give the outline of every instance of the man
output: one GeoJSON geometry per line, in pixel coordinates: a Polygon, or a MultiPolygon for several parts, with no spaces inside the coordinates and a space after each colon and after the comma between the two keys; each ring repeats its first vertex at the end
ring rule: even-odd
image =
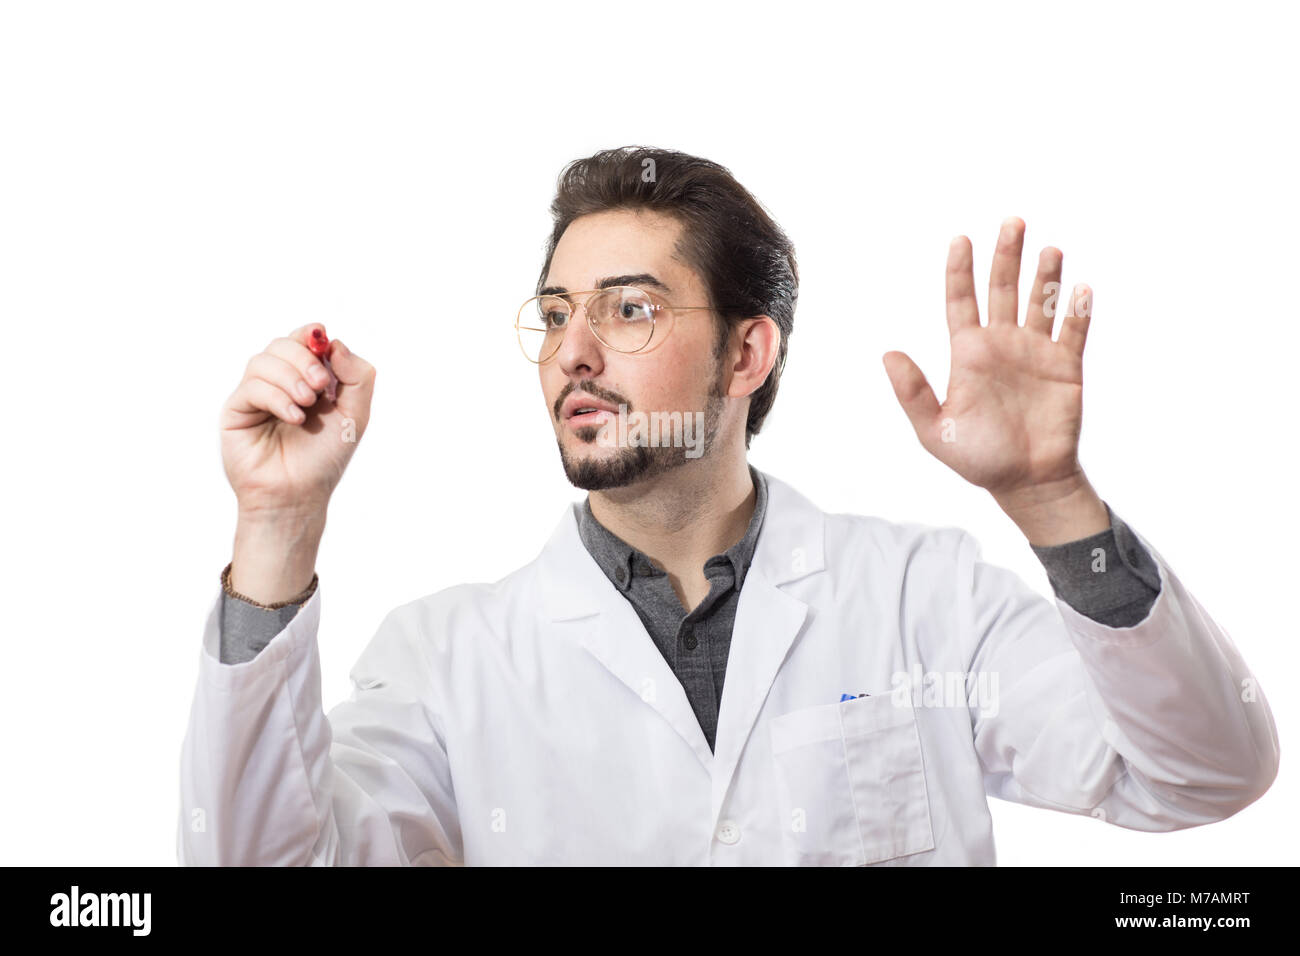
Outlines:
{"type": "Polygon", "coordinates": [[[1222,820],[1258,799],[1276,776],[1279,746],[1271,711],[1238,652],[1151,547],[1109,509],[1080,470],[1081,366],[1091,290],[1075,289],[1057,341],[1051,340],[1062,253],[1043,249],[1022,327],[1016,318],[1023,222],[1005,222],[993,257],[987,328],[978,321],[969,241],[954,240],[946,269],[953,370],[942,406],[907,355],[887,353],[886,372],[923,446],[967,480],[988,489],[1045,565],[1057,599],[1054,607],[1009,572],[986,564],[966,532],[822,512],[789,485],[746,464],[746,451],[773,404],[793,324],[798,278],[792,246],[761,206],[721,166],[675,152],[630,148],[599,153],[566,168],[552,207],[555,223],[537,291],[515,321],[524,357],[536,364],[566,475],[589,496],[568,508],[538,558],[497,582],[451,587],[390,612],[352,671],[352,698],[323,713],[316,642],[321,594],[313,571],[330,495],[367,421],[376,371],[337,339],[328,357],[340,383],[334,403],[318,395],[329,375],[305,344],[316,325],[300,329],[255,356],[221,414],[224,465],[239,504],[233,555],[208,621],[182,763],[178,858],[190,864],[994,864],[988,794],[1141,830],[1169,830],[1222,820]]]}

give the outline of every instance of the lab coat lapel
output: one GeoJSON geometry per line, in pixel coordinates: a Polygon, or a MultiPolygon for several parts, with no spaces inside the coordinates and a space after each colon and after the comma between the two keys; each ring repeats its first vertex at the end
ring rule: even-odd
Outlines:
{"type": "Polygon", "coordinates": [[[576,505],[569,505],[543,551],[540,564],[544,624],[555,636],[578,641],[646,706],[655,710],[675,729],[709,772],[715,759],[684,690],[630,603],[607,578],[581,541],[577,524],[576,505]]]}
{"type": "Polygon", "coordinates": [[[767,513],[757,541],[755,554],[742,585],[732,635],[720,709],[713,778],[712,806],[715,825],[737,766],[770,689],[808,615],[809,605],[781,589],[785,585],[824,569],[824,515],[814,504],[787,484],[767,475],[769,500],[767,513]]]}
{"type": "Polygon", "coordinates": [[[720,710],[715,753],[711,751],[679,680],[665,661],[632,606],[603,573],[580,540],[575,504],[568,506],[540,557],[543,622],[558,637],[577,640],[641,701],[655,710],[674,728],[713,777],[712,801],[715,821],[740,758],[775,677],[807,618],[809,607],[781,587],[825,569],[824,516],[820,509],[789,485],[766,474],[768,485],[768,509],[738,601],[720,710]]]}

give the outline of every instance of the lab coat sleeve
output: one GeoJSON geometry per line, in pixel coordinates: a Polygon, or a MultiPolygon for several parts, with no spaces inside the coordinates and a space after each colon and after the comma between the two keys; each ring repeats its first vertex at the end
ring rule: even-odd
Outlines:
{"type": "Polygon", "coordinates": [[[321,588],[254,659],[234,665],[219,661],[219,595],[209,615],[200,654],[198,678],[181,755],[181,805],[177,839],[178,860],[185,865],[455,865],[464,860],[442,724],[428,702],[429,662],[417,620],[408,607],[389,613],[350,674],[352,694],[327,715],[323,712],[317,639],[321,594],[321,588]]]}
{"type": "Polygon", "coordinates": [[[983,562],[976,539],[963,533],[959,553],[957,608],[972,649],[966,683],[975,744],[988,795],[1029,805],[1092,816],[1115,825],[1143,831],[1167,831],[1211,823],[1232,815],[1259,798],[1273,782],[1279,765],[1279,743],[1274,720],[1260,686],[1226,632],[1207,614],[1149,542],[1137,536],[1157,561],[1161,590],[1145,618],[1129,627],[1110,627],[1084,616],[1057,597],[1054,606],[1008,570],[983,562]]]}

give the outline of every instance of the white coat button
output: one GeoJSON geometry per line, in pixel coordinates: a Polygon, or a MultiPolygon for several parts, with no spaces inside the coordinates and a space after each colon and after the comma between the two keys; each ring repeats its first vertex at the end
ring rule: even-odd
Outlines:
{"type": "Polygon", "coordinates": [[[734,821],[729,820],[725,820],[720,823],[717,832],[717,839],[724,844],[729,845],[735,845],[740,839],[740,830],[738,826],[734,821]]]}

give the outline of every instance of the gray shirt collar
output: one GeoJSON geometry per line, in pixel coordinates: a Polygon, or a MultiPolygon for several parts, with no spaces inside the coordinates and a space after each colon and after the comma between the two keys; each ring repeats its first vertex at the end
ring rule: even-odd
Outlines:
{"type": "MultiPolygon", "coordinates": [[[[666,572],[655,567],[648,557],[612,533],[597,520],[592,512],[588,495],[578,513],[579,534],[584,545],[605,574],[620,591],[627,591],[635,575],[662,575],[666,572]]],[[[749,469],[757,494],[754,511],[745,534],[742,539],[724,553],[711,557],[705,564],[705,569],[724,563],[730,564],[736,589],[740,588],[753,557],[767,506],[767,487],[765,475],[751,464],[749,469]]]]}

